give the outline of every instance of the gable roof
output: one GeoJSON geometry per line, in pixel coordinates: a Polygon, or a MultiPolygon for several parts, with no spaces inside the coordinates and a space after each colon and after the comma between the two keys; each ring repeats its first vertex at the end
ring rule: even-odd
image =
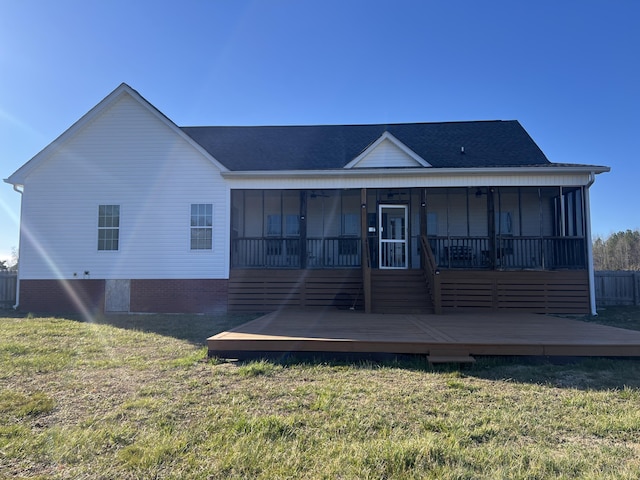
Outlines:
{"type": "Polygon", "coordinates": [[[124,95],[128,95],[135,100],[155,117],[170,128],[177,135],[182,138],[193,147],[206,157],[222,171],[227,169],[215,159],[215,158],[190,136],[186,134],[166,116],[145,99],[135,90],[125,83],[122,83],[114,90],[53,141],[4,181],[16,185],[22,185],[26,177],[42,162],[62,146],[86,125],[112,105],[124,95]]]}
{"type": "Polygon", "coordinates": [[[350,164],[387,133],[434,168],[477,168],[551,165],[549,161],[518,121],[471,121],[465,122],[383,124],[359,125],[201,127],[182,127],[182,130],[231,171],[315,170],[340,169],[350,164]]]}

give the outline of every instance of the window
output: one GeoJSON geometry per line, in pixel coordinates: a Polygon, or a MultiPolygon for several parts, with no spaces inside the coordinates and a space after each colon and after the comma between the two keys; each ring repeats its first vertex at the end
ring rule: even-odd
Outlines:
{"type": "Polygon", "coordinates": [[[497,214],[495,217],[496,229],[496,233],[500,235],[512,235],[513,231],[512,216],[510,212],[497,212],[497,214]]]}
{"type": "Polygon", "coordinates": [[[435,212],[428,212],[427,215],[427,225],[426,227],[428,236],[437,236],[438,234],[438,222],[437,213],[435,212]]]}
{"type": "Polygon", "coordinates": [[[120,205],[99,205],[98,220],[98,251],[117,251],[119,248],[119,231],[120,209],[120,205]]]}
{"type": "Polygon", "coordinates": [[[267,217],[267,232],[266,232],[268,236],[281,236],[282,232],[282,219],[281,215],[277,214],[268,214],[267,217]]]}
{"type": "Polygon", "coordinates": [[[212,204],[191,204],[191,236],[191,250],[212,250],[212,204]]]}
{"type": "Polygon", "coordinates": [[[361,219],[360,215],[356,213],[344,213],[342,217],[343,224],[342,227],[342,234],[346,236],[359,236],[361,227],[360,225],[361,219]]]}
{"type": "Polygon", "coordinates": [[[300,236],[300,225],[299,216],[294,214],[287,214],[285,217],[285,232],[286,236],[300,236]]]}
{"type": "MultiPolygon", "coordinates": [[[[284,217],[284,228],[285,236],[300,236],[300,219],[298,215],[292,214],[286,214],[284,217]]],[[[283,216],[279,214],[269,214],[267,217],[267,236],[282,236],[283,229],[282,222],[283,216]]]]}

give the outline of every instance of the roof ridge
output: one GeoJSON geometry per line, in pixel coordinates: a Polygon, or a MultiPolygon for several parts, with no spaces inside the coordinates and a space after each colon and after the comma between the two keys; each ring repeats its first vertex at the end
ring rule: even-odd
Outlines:
{"type": "Polygon", "coordinates": [[[332,127],[383,127],[406,126],[435,125],[467,124],[480,123],[519,123],[519,121],[514,119],[510,120],[504,120],[496,119],[494,120],[468,120],[432,122],[408,122],[386,123],[357,123],[335,124],[298,124],[244,125],[188,125],[180,126],[180,128],[270,128],[305,128],[309,127],[313,128],[332,127]]]}

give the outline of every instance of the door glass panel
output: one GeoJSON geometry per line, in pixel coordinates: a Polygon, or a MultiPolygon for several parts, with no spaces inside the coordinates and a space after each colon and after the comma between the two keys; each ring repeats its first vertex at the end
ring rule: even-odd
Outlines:
{"type": "Polygon", "coordinates": [[[407,206],[403,205],[394,205],[392,206],[380,206],[379,216],[380,232],[380,241],[379,250],[380,268],[395,269],[404,269],[408,267],[407,256],[407,206]]]}

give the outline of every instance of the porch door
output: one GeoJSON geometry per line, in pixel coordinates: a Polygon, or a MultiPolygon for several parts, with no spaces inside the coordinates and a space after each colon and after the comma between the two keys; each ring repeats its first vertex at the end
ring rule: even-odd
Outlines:
{"type": "Polygon", "coordinates": [[[379,268],[384,269],[408,269],[408,250],[407,246],[408,232],[408,205],[380,205],[378,223],[380,227],[379,244],[379,268]]]}

